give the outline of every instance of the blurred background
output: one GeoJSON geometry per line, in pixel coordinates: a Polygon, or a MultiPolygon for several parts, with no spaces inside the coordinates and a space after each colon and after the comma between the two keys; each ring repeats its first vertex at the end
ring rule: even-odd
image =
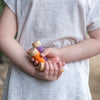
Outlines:
{"type": "MultiPolygon", "coordinates": [[[[92,96],[93,100],[100,100],[100,55],[98,55],[96,56],[91,58],[90,61],[90,74],[89,83],[92,96]]],[[[4,84],[6,77],[8,68],[8,64],[9,60],[0,50],[0,100],[2,100],[2,96],[3,92],[4,84]]],[[[4,0],[0,0],[0,17],[1,15],[1,14],[5,5],[6,4],[2,1],[4,0]]]]}

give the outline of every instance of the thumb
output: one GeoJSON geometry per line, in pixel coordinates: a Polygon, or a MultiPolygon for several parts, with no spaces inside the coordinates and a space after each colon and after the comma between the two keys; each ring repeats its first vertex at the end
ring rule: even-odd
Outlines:
{"type": "Polygon", "coordinates": [[[41,54],[42,57],[44,57],[48,55],[50,51],[49,49],[45,49],[41,54]]]}

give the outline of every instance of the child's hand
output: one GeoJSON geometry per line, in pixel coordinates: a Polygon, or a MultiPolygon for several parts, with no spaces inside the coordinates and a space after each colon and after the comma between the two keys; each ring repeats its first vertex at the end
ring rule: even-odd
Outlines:
{"type": "Polygon", "coordinates": [[[44,72],[40,72],[39,70],[35,70],[35,75],[34,76],[40,79],[51,81],[57,80],[61,75],[63,71],[62,67],[63,68],[62,62],[61,64],[61,62],[60,60],[57,64],[55,63],[50,62],[52,61],[47,61],[45,64],[45,68],[44,72]]]}
{"type": "Polygon", "coordinates": [[[58,61],[62,61],[63,62],[60,57],[59,55],[60,55],[59,49],[53,48],[46,48],[41,54],[42,57],[46,57],[45,56],[49,59],[47,60],[51,60],[53,62],[57,63],[58,61]]]}
{"type": "MultiPolygon", "coordinates": [[[[41,54],[42,57],[45,57],[46,56],[48,60],[50,60],[55,63],[58,63],[58,60],[59,62],[60,60],[62,64],[64,67],[65,63],[65,62],[61,61],[61,60],[59,56],[59,54],[58,49],[48,48],[44,50],[41,54]]],[[[35,64],[33,65],[38,65],[38,61],[33,58],[31,58],[31,61],[35,64]]],[[[29,55],[29,53],[31,49],[30,48],[27,52],[29,55]]]]}

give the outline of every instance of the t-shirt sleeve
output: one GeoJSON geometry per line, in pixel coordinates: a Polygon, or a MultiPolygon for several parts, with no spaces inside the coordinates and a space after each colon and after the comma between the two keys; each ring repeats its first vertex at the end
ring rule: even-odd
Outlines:
{"type": "Polygon", "coordinates": [[[100,28],[100,0],[96,0],[94,4],[95,5],[92,5],[89,12],[88,11],[89,15],[87,19],[87,32],[90,31],[96,30],[96,29],[100,28]]]}
{"type": "Polygon", "coordinates": [[[16,8],[17,3],[16,5],[17,1],[18,0],[4,0],[4,1],[6,4],[11,10],[15,15],[17,12],[16,13],[17,9],[16,11],[17,6],[16,8]]]}

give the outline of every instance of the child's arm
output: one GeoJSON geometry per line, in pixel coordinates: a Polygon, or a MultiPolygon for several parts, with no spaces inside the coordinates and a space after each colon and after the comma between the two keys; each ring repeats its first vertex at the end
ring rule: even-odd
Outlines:
{"type": "Polygon", "coordinates": [[[18,43],[14,38],[15,35],[17,31],[17,19],[14,13],[6,6],[4,10],[0,19],[0,48],[12,61],[22,69],[29,74],[33,75],[34,71],[34,68],[32,63],[29,63],[28,55],[18,43]]]}
{"type": "Polygon", "coordinates": [[[69,62],[81,60],[89,58],[98,54],[100,54],[100,28],[96,30],[91,32],[88,32],[90,36],[90,38],[83,41],[79,43],[68,47],[62,48],[59,50],[61,53],[61,59],[62,59],[67,62],[69,62]]]}
{"type": "Polygon", "coordinates": [[[20,45],[14,38],[15,35],[17,31],[17,19],[14,13],[6,6],[0,19],[0,50],[2,50],[12,61],[15,64],[24,71],[30,75],[31,75],[38,78],[46,80],[55,80],[59,78],[61,76],[62,72],[62,68],[63,66],[61,62],[60,63],[60,60],[58,64],[54,63],[53,63],[50,61],[48,61],[45,65],[45,71],[43,72],[39,72],[41,71],[36,70],[31,61],[29,61],[30,56],[29,58],[29,56],[20,45]]]}
{"type": "MultiPolygon", "coordinates": [[[[67,62],[67,63],[81,60],[89,58],[98,54],[100,54],[100,28],[94,31],[88,32],[91,38],[85,40],[77,44],[73,45],[60,48],[56,50],[56,55],[59,56],[59,59],[65,61],[63,62],[67,62]]],[[[44,58],[44,56],[48,56],[48,55],[52,58],[53,58],[55,53],[53,55],[53,51],[55,50],[48,49],[48,51],[46,50],[41,54],[44,58]]]]}

